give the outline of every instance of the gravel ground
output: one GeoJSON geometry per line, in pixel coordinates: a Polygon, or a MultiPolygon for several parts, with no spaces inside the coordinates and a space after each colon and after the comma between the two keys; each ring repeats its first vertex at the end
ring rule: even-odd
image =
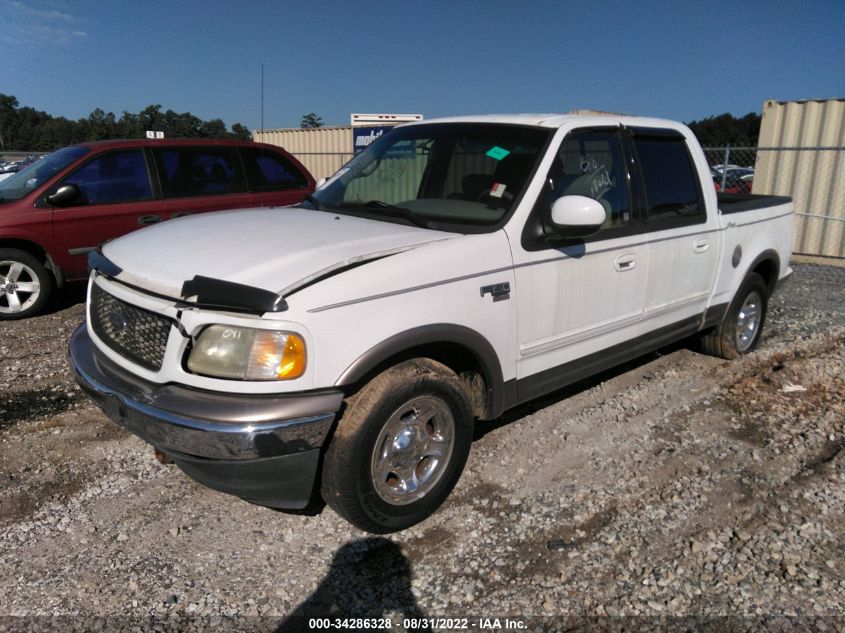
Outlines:
{"type": "Polygon", "coordinates": [[[677,346],[507,414],[498,421],[480,426],[466,472],[450,499],[434,517],[403,533],[377,539],[354,529],[327,509],[316,515],[285,515],[200,487],[174,468],[156,463],[151,448],[107,420],[76,388],[65,362],[65,341],[82,318],[81,289],[74,289],[54,312],[25,322],[0,323],[0,622],[0,632],[39,630],[306,631],[336,625],[347,630],[506,630],[845,630],[845,268],[796,263],[796,278],[772,299],[760,350],[738,361],[726,362],[677,346]],[[319,627],[309,617],[331,618],[319,627]]]}

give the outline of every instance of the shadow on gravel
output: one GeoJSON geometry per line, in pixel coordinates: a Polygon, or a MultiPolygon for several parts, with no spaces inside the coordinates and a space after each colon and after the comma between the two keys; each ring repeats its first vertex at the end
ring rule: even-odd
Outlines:
{"type": "Polygon", "coordinates": [[[502,416],[490,421],[476,423],[473,440],[477,441],[492,431],[508,425],[536,412],[590,389],[604,382],[647,364],[659,358],[683,349],[687,349],[694,352],[700,352],[698,340],[694,338],[678,342],[610,369],[531,401],[525,403],[505,412],[502,416]]]}
{"type": "Polygon", "coordinates": [[[400,612],[404,619],[413,620],[404,628],[408,631],[431,631],[411,589],[412,570],[409,562],[396,543],[382,537],[372,537],[347,543],[337,551],[332,561],[328,575],[324,578],[315,591],[278,626],[275,633],[297,633],[315,628],[308,623],[309,618],[331,618],[332,622],[338,620],[370,619],[370,626],[350,625],[351,630],[359,630],[386,628],[378,622],[400,612]]]}
{"type": "Polygon", "coordinates": [[[0,404],[0,429],[22,420],[29,420],[43,416],[56,415],[68,410],[75,404],[83,399],[81,393],[75,392],[70,395],[64,390],[55,391],[53,386],[40,389],[8,393],[6,402],[0,404]]]}
{"type": "Polygon", "coordinates": [[[61,289],[57,291],[53,299],[50,301],[42,314],[51,314],[59,312],[78,304],[84,303],[86,299],[87,281],[76,281],[74,282],[67,282],[61,289]]]}
{"type": "Polygon", "coordinates": [[[22,474],[7,474],[9,486],[25,477],[23,485],[12,491],[4,490],[0,495],[0,505],[3,509],[0,519],[0,527],[4,527],[35,514],[37,510],[49,501],[59,502],[79,492],[95,475],[95,471],[79,472],[74,472],[66,470],[58,472],[54,469],[48,469],[53,474],[35,473],[30,470],[22,474]]]}

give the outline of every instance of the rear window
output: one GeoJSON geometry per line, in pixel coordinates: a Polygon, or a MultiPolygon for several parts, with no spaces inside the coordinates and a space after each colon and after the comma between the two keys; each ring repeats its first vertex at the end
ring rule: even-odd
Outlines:
{"type": "Polygon", "coordinates": [[[246,192],[246,188],[236,153],[233,149],[224,147],[175,147],[155,149],[164,196],[172,198],[218,195],[246,192]]]}
{"type": "Polygon", "coordinates": [[[648,222],[653,223],[676,225],[693,224],[705,221],[705,213],[696,172],[683,137],[679,135],[672,135],[658,136],[635,136],[634,143],[645,189],[648,222]]]}
{"type": "Polygon", "coordinates": [[[266,148],[242,147],[241,152],[247,179],[247,185],[250,191],[256,191],[305,187],[308,179],[289,161],[282,155],[266,148]]]}

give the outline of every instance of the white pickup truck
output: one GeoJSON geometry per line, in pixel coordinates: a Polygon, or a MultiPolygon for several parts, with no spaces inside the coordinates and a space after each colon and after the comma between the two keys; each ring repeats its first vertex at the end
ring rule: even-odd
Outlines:
{"type": "Polygon", "coordinates": [[[794,213],[790,199],[748,195],[718,200],[704,154],[689,129],[672,121],[622,116],[520,115],[440,119],[397,127],[357,156],[299,206],[231,211],[169,221],[108,243],[91,256],[87,319],[70,341],[70,359],[80,385],[113,420],[152,444],[159,456],[208,486],[269,507],[299,509],[321,498],[352,524],[376,534],[400,530],[427,518],[446,498],[459,478],[469,452],[475,420],[492,420],[514,406],[682,338],[700,335],[705,351],[728,359],[752,350],[758,342],[770,294],[788,275],[794,213]]]}

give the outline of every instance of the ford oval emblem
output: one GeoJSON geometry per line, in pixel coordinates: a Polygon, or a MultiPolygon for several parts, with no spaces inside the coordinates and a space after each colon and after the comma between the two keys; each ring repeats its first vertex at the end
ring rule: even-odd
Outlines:
{"type": "Polygon", "coordinates": [[[120,335],[127,329],[128,323],[124,314],[118,307],[110,311],[108,316],[110,325],[111,325],[114,335],[120,335]]]}

